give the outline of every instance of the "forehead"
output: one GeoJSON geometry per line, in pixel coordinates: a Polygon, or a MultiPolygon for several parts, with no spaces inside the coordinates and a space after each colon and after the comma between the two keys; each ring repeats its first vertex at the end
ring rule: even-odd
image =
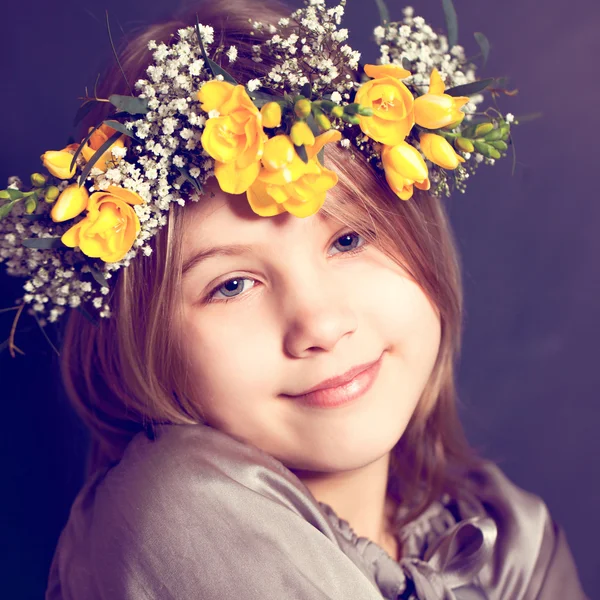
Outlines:
{"type": "Polygon", "coordinates": [[[272,217],[261,217],[253,212],[245,194],[235,195],[228,194],[220,190],[217,185],[208,187],[198,202],[189,202],[185,205],[183,223],[184,253],[196,249],[200,246],[222,244],[240,244],[256,242],[266,242],[290,235],[305,235],[329,226],[334,221],[322,211],[308,217],[300,218],[286,212],[272,217]]]}

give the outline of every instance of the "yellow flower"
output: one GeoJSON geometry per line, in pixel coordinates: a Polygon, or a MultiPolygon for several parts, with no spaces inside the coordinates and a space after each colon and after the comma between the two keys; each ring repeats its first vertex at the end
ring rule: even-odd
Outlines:
{"type": "MultiPolygon", "coordinates": [[[[93,157],[96,152],[117,130],[103,123],[92,135],[86,144],[83,146],[81,154],[87,163],[93,157]]],[[[94,165],[94,167],[104,172],[109,168],[108,162],[118,163],[120,159],[113,156],[111,152],[113,148],[124,148],[127,136],[123,134],[105,151],[94,165]]],[[[92,129],[91,127],[88,132],[92,129]]]]}
{"type": "Polygon", "coordinates": [[[414,110],[415,122],[420,126],[429,129],[437,129],[442,128],[454,123],[458,124],[464,119],[465,113],[459,109],[469,101],[469,97],[453,97],[444,93],[445,87],[438,70],[434,68],[430,77],[430,85],[428,93],[415,99],[414,104],[414,110]]]}
{"type": "Polygon", "coordinates": [[[272,138],[265,144],[265,153],[262,160],[263,168],[257,179],[247,191],[248,201],[253,211],[260,216],[273,216],[287,211],[297,217],[307,217],[317,213],[325,201],[327,191],[336,185],[338,178],[336,173],[322,166],[318,159],[318,153],[324,145],[341,139],[341,134],[338,130],[332,129],[316,137],[314,144],[305,146],[309,160],[307,165],[299,158],[289,137],[283,135],[272,138]]]}
{"type": "Polygon", "coordinates": [[[263,126],[269,128],[276,128],[281,124],[282,112],[280,104],[276,102],[269,102],[264,104],[260,111],[262,116],[263,122],[263,126]]]}
{"type": "Polygon", "coordinates": [[[420,140],[421,149],[426,158],[435,164],[450,170],[456,169],[461,162],[465,162],[464,158],[457,154],[447,140],[441,136],[429,133],[421,133],[420,140]]]}
{"type": "Polygon", "coordinates": [[[51,217],[54,222],[62,222],[73,218],[77,216],[87,208],[89,195],[85,187],[80,187],[75,183],[65,188],[56,201],[51,211],[51,217]]]}
{"type": "Polygon", "coordinates": [[[296,146],[307,145],[309,146],[315,144],[315,138],[313,133],[308,124],[304,121],[297,121],[292,125],[290,133],[290,137],[293,142],[296,146]]]}
{"type": "Polygon", "coordinates": [[[244,193],[256,178],[260,170],[260,159],[263,153],[266,136],[262,128],[262,115],[250,98],[242,85],[235,86],[225,81],[212,80],[206,83],[197,94],[203,111],[209,112],[215,110],[219,111],[219,116],[208,119],[201,138],[201,144],[208,154],[215,159],[215,175],[222,190],[228,193],[237,194],[244,193]]]}
{"type": "Polygon", "coordinates": [[[138,194],[126,189],[111,185],[107,190],[93,193],[89,198],[86,216],[63,234],[61,241],[68,247],[79,247],[84,254],[90,257],[99,258],[105,262],[117,262],[123,259],[132,246],[140,230],[140,222],[132,206],[145,202],[138,194]]]}
{"type": "Polygon", "coordinates": [[[73,158],[73,153],[68,151],[66,148],[59,151],[48,151],[41,155],[41,159],[45,168],[54,176],[63,180],[73,178],[76,172],[76,165],[71,171],[69,168],[73,158]]]}
{"type": "Polygon", "coordinates": [[[392,190],[403,200],[407,200],[411,198],[413,194],[413,185],[422,190],[428,190],[430,186],[427,167],[420,153],[411,145],[404,141],[399,144],[394,146],[384,146],[382,152],[382,160],[385,172],[386,179],[392,190]]]}
{"type": "Polygon", "coordinates": [[[365,83],[358,89],[354,102],[373,109],[373,115],[368,117],[357,115],[360,127],[364,134],[378,142],[393,146],[403,141],[414,125],[413,95],[400,79],[410,76],[410,72],[396,65],[365,65],[364,70],[367,75],[373,78],[365,83]]]}

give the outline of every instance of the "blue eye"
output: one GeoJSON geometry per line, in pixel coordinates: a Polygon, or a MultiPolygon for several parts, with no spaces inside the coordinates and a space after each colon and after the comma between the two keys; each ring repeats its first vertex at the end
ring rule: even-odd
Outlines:
{"type": "Polygon", "coordinates": [[[336,242],[334,242],[333,247],[337,247],[338,243],[340,249],[342,253],[347,254],[354,254],[363,249],[365,242],[364,238],[359,234],[355,232],[350,231],[337,238],[336,242]],[[358,239],[363,239],[363,244],[358,246],[359,242],[354,243],[358,239]]]}
{"type": "Polygon", "coordinates": [[[242,277],[236,277],[236,278],[228,280],[214,289],[210,294],[211,301],[217,293],[222,293],[226,300],[233,298],[240,294],[245,289],[244,282],[250,281],[255,283],[254,279],[242,277]]]}
{"type": "MultiPolygon", "coordinates": [[[[209,293],[205,301],[206,303],[217,302],[227,302],[240,296],[249,287],[243,284],[246,282],[258,283],[252,278],[239,276],[229,279],[212,289],[209,293]],[[220,293],[223,297],[218,297],[220,293]]],[[[356,254],[364,249],[367,243],[361,235],[355,232],[351,231],[338,237],[332,246],[339,250],[339,254],[352,255],[356,254]]]]}

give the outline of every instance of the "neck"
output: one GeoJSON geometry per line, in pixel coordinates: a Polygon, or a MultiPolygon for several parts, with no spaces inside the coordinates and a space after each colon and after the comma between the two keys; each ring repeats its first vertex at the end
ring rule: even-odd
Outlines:
{"type": "Polygon", "coordinates": [[[359,537],[365,537],[379,545],[395,560],[399,559],[399,547],[391,526],[393,517],[397,509],[397,505],[387,494],[388,471],[390,454],[388,453],[376,461],[359,469],[343,472],[327,473],[293,470],[296,475],[306,486],[317,500],[329,505],[339,517],[347,521],[359,537]]]}

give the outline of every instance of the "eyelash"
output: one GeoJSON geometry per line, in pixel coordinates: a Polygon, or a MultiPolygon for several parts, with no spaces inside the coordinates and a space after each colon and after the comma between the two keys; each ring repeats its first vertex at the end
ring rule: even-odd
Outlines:
{"type": "MultiPolygon", "coordinates": [[[[254,279],[247,277],[240,277],[231,278],[217,285],[209,292],[204,301],[205,304],[214,303],[226,303],[236,299],[243,295],[243,291],[236,296],[230,297],[229,298],[215,299],[215,296],[221,288],[225,286],[227,283],[238,280],[250,280],[255,281],[254,279]]],[[[353,234],[358,236],[363,239],[363,244],[346,252],[338,252],[346,256],[353,256],[360,253],[368,246],[369,242],[360,234],[354,231],[349,231],[342,234],[336,238],[335,242],[339,241],[342,238],[353,234]]]]}

